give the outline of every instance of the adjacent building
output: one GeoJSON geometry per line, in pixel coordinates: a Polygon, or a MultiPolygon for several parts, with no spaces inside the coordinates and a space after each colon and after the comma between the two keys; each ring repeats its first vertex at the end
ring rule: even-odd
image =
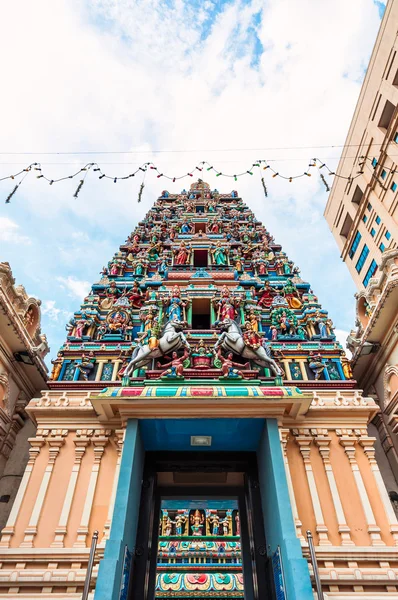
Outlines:
{"type": "Polygon", "coordinates": [[[28,295],[22,285],[16,286],[9,264],[1,261],[0,266],[0,527],[4,526],[9,515],[28,460],[29,438],[35,435],[35,424],[29,419],[25,409],[31,398],[39,396],[41,391],[47,387],[47,369],[43,360],[49,349],[44,335],[41,335],[40,324],[40,301],[28,295]]]}
{"type": "Polygon", "coordinates": [[[390,0],[387,5],[338,167],[325,212],[326,219],[340,249],[342,259],[346,264],[358,289],[356,296],[357,310],[356,328],[349,337],[348,344],[353,353],[352,363],[355,377],[366,395],[373,396],[382,409],[373,422],[378,428],[382,445],[398,482],[398,247],[398,41],[397,37],[398,1],[390,0]]]}
{"type": "Polygon", "coordinates": [[[81,600],[94,531],[100,533],[90,585],[91,597],[96,600],[181,599],[313,600],[314,580],[306,531],[313,532],[323,589],[328,600],[398,599],[398,522],[375,458],[375,438],[369,435],[367,425],[379,411],[377,404],[358,389],[327,312],[280,245],[234,190],[221,194],[200,179],[177,194],[165,190],[109,262],[67,326],[67,336],[54,362],[47,388],[26,407],[38,430],[30,440],[29,460],[14,504],[0,538],[0,597],[18,600],[38,599],[81,600]]]}

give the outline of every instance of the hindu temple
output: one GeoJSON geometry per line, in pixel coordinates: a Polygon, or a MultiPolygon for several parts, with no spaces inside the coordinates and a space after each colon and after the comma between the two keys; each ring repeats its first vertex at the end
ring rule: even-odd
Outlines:
{"type": "Polygon", "coordinates": [[[29,460],[0,542],[0,597],[76,599],[82,596],[93,533],[99,536],[90,585],[90,598],[96,600],[179,599],[313,600],[314,573],[306,531],[312,532],[322,588],[327,599],[398,598],[398,521],[376,459],[377,440],[368,434],[368,424],[379,410],[373,399],[364,397],[353,379],[350,363],[334,334],[334,325],[309,283],[301,278],[299,269],[235,190],[223,194],[200,179],[177,194],[165,190],[101,272],[100,277],[67,324],[65,341],[53,361],[48,388],[26,408],[38,431],[30,440],[29,460]]]}

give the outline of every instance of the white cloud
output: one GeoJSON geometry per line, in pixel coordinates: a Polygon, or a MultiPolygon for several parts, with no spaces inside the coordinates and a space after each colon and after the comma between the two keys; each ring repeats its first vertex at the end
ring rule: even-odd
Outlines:
{"type": "MultiPolygon", "coordinates": [[[[163,173],[184,174],[205,158],[225,173],[244,171],[258,158],[266,158],[287,175],[303,172],[314,155],[328,162],[333,170],[340,150],[322,146],[343,145],[379,24],[378,8],[372,0],[335,0],[332,4],[315,0],[233,0],[226,2],[179,0],[96,0],[84,3],[73,0],[43,0],[38,4],[24,0],[22,21],[20,2],[5,3],[0,24],[0,50],[7,59],[2,66],[2,76],[12,93],[3,95],[2,150],[10,152],[111,151],[134,150],[134,154],[55,155],[2,156],[0,176],[20,169],[27,161],[38,160],[51,178],[67,175],[85,162],[98,161],[109,174],[125,175],[147,160],[155,160],[163,173]],[[198,150],[193,152],[152,153],[153,149],[198,150]],[[27,55],[36,68],[26,69],[27,55]],[[18,23],[18,28],[10,28],[8,23],[18,23]]],[[[50,186],[30,173],[6,208],[14,221],[7,243],[11,244],[18,234],[17,223],[38,236],[28,261],[22,249],[13,253],[13,265],[19,262],[30,273],[40,274],[42,281],[57,279],[72,296],[81,301],[101,268],[147,210],[164,187],[176,192],[193,181],[189,179],[174,183],[147,174],[142,204],[136,204],[141,175],[117,184],[89,172],[78,198],[72,198],[80,177],[50,186]]],[[[349,329],[354,317],[353,285],[322,215],[327,196],[318,176],[287,183],[263,170],[270,196],[265,200],[257,169],[254,175],[238,180],[217,178],[210,172],[203,173],[211,185],[223,191],[236,188],[301,269],[304,278],[309,280],[338,327],[349,329]]],[[[10,190],[10,181],[0,183],[0,197],[6,197],[10,190]]],[[[64,301],[57,297],[57,308],[64,301]]],[[[41,297],[49,297],[46,288],[41,297]]]]}
{"type": "Polygon", "coordinates": [[[57,279],[60,283],[62,288],[66,288],[70,293],[70,295],[75,297],[81,301],[82,301],[85,296],[87,296],[91,288],[91,284],[87,281],[83,281],[79,280],[72,276],[64,277],[57,277],[57,279]]]}
{"type": "Polygon", "coordinates": [[[335,329],[334,332],[338,341],[342,346],[345,351],[348,358],[352,358],[352,354],[350,350],[346,347],[347,340],[348,334],[349,336],[349,331],[339,329],[335,329]]]}
{"type": "Polygon", "coordinates": [[[0,217],[0,241],[15,244],[30,244],[31,240],[26,236],[19,233],[20,228],[18,224],[6,217],[0,217]]]}
{"type": "Polygon", "coordinates": [[[57,307],[55,300],[47,300],[43,302],[41,309],[42,314],[47,316],[50,321],[59,321],[60,316],[64,320],[71,314],[67,311],[57,307]]]}

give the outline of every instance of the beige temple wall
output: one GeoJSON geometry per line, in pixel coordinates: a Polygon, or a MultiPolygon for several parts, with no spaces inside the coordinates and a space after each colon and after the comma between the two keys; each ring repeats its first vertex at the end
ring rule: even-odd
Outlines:
{"type": "MultiPolygon", "coordinates": [[[[19,599],[37,597],[67,599],[81,597],[92,532],[97,529],[100,534],[96,562],[102,557],[106,538],[109,533],[110,515],[122,445],[123,427],[121,419],[100,423],[90,404],[89,396],[81,392],[53,392],[46,392],[43,399],[31,401],[30,410],[38,425],[37,435],[31,440],[30,458],[25,476],[30,476],[23,499],[17,498],[15,510],[2,534],[0,542],[0,597],[19,599]]],[[[314,535],[324,588],[329,598],[388,598],[398,600],[398,523],[374,460],[373,439],[368,436],[366,425],[378,409],[372,399],[363,399],[358,391],[330,392],[315,393],[307,414],[296,417],[286,414],[278,416],[288,482],[297,534],[301,541],[304,555],[309,556],[304,532],[309,528],[314,535]]],[[[162,399],[154,410],[154,416],[161,416],[172,404],[162,399]]],[[[234,409],[226,397],[224,416],[231,416],[234,409]]],[[[188,418],[193,405],[187,409],[177,399],[188,418]]],[[[259,399],[258,416],[265,410],[259,399]]],[[[219,399],[217,405],[218,415],[223,401],[219,399]]]]}

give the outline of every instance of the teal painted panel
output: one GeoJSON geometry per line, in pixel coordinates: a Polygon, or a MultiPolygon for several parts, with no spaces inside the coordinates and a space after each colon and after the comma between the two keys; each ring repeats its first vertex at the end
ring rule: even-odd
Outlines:
{"type": "Polygon", "coordinates": [[[144,458],[144,450],[141,442],[138,419],[128,419],[121,461],[120,472],[117,488],[113,516],[109,538],[106,543],[104,559],[100,562],[94,600],[119,600],[125,545],[131,551],[135,543],[137,529],[144,458]]]}
{"type": "Polygon", "coordinates": [[[302,556],[301,544],[297,537],[292,513],[280,440],[277,421],[273,419],[266,419],[263,434],[257,451],[259,475],[266,540],[272,554],[280,547],[286,587],[286,595],[289,600],[314,600],[307,561],[302,556]]]}

